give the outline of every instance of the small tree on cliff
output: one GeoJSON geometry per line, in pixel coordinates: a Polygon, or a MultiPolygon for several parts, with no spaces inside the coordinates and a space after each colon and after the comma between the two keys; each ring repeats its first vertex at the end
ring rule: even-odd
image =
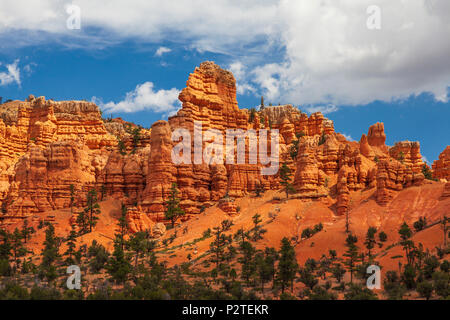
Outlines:
{"type": "Polygon", "coordinates": [[[122,204],[121,216],[118,221],[118,233],[115,234],[114,245],[114,250],[112,255],[108,262],[106,269],[113,279],[117,282],[124,284],[128,277],[128,275],[131,271],[131,265],[129,260],[124,251],[125,241],[124,237],[128,229],[128,225],[126,219],[126,215],[127,211],[126,206],[122,204]]]}
{"type": "Polygon", "coordinates": [[[28,225],[28,221],[29,220],[25,219],[21,230],[22,238],[24,239],[24,243],[27,243],[27,240],[29,240],[31,236],[35,231],[36,230],[32,227],[29,227],[28,225]]]}
{"type": "Polygon", "coordinates": [[[70,265],[75,263],[74,255],[75,255],[76,244],[76,240],[77,234],[74,228],[74,226],[72,226],[71,230],[67,239],[67,249],[65,253],[63,254],[67,256],[66,261],[66,263],[70,265]]]}
{"type": "Polygon", "coordinates": [[[15,228],[11,238],[12,240],[11,244],[14,261],[14,262],[17,267],[17,258],[25,255],[27,251],[22,242],[23,237],[21,233],[18,228],[15,228]]]}
{"type": "Polygon", "coordinates": [[[358,248],[356,245],[357,241],[358,241],[356,236],[349,234],[346,239],[346,244],[344,245],[348,248],[347,249],[343,255],[346,259],[344,263],[347,267],[350,273],[351,283],[353,283],[353,274],[355,270],[356,272],[356,265],[358,261],[359,257],[358,248]]]}
{"type": "Polygon", "coordinates": [[[367,249],[368,249],[368,253],[369,259],[372,257],[371,250],[375,247],[376,243],[375,235],[377,231],[375,227],[369,227],[368,232],[367,230],[366,238],[364,243],[367,249]]]}
{"type": "Polygon", "coordinates": [[[99,219],[96,215],[100,214],[101,211],[98,203],[97,196],[97,192],[94,188],[88,192],[87,197],[87,206],[84,210],[87,216],[87,219],[89,228],[89,232],[92,232],[92,228],[96,225],[98,219],[99,219]]]}
{"type": "Polygon", "coordinates": [[[279,253],[280,255],[277,274],[277,279],[281,285],[282,292],[284,293],[285,288],[290,284],[292,288],[298,268],[298,264],[296,259],[294,247],[291,244],[288,238],[284,237],[281,242],[281,248],[279,253]]]}
{"type": "Polygon", "coordinates": [[[56,264],[60,257],[59,250],[59,240],[55,234],[55,230],[52,224],[48,224],[45,234],[44,248],[41,253],[42,257],[40,268],[40,274],[42,278],[46,278],[49,283],[50,283],[58,277],[58,274],[56,264]]]}
{"type": "Polygon", "coordinates": [[[281,181],[280,183],[284,186],[284,190],[286,194],[286,198],[288,198],[290,192],[294,192],[295,190],[292,184],[290,183],[292,174],[290,169],[285,162],[282,166],[280,169],[280,177],[281,181]]]}
{"type": "Polygon", "coordinates": [[[73,213],[73,207],[74,199],[75,191],[74,186],[72,183],[70,186],[70,205],[71,213],[73,213]]]}
{"type": "Polygon", "coordinates": [[[186,213],[179,207],[180,200],[178,197],[178,192],[176,183],[172,183],[168,201],[165,202],[166,206],[165,216],[169,221],[170,219],[172,227],[174,227],[175,221],[180,217],[184,215],[186,213]]]}
{"type": "Polygon", "coordinates": [[[106,188],[104,184],[103,183],[100,187],[100,188],[101,199],[99,200],[103,201],[106,194],[106,188]]]}
{"type": "Polygon", "coordinates": [[[134,154],[138,146],[141,139],[141,137],[140,133],[141,129],[140,127],[135,127],[137,128],[133,128],[133,129],[131,132],[132,136],[133,148],[131,153],[134,154]]]}

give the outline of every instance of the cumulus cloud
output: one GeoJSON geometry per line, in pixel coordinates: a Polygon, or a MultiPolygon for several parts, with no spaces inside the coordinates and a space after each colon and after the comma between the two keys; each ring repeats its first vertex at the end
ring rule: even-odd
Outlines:
{"type": "Polygon", "coordinates": [[[450,83],[450,65],[447,60],[450,55],[450,2],[446,0],[378,0],[375,4],[381,8],[381,29],[371,30],[367,28],[367,8],[375,3],[371,0],[323,0],[319,1],[303,0],[249,0],[245,1],[219,0],[212,4],[206,0],[176,1],[150,1],[130,0],[125,3],[120,0],[110,0],[106,6],[100,2],[88,0],[76,0],[81,9],[81,30],[68,30],[65,23],[68,16],[60,0],[2,0],[0,4],[0,38],[11,37],[20,33],[19,41],[2,41],[12,46],[26,45],[32,42],[50,41],[57,39],[68,46],[81,41],[86,48],[92,42],[108,45],[131,39],[148,43],[160,43],[164,40],[203,52],[207,51],[224,54],[231,61],[245,61],[247,70],[233,66],[238,72],[243,69],[243,75],[237,78],[240,92],[252,92],[252,87],[270,100],[288,101],[297,104],[363,104],[376,100],[390,101],[430,91],[438,101],[448,102],[448,87],[450,83]],[[278,53],[269,61],[268,56],[274,52],[278,53]]]}
{"type": "Polygon", "coordinates": [[[338,111],[338,107],[334,105],[330,104],[329,105],[321,106],[322,105],[313,106],[309,106],[305,107],[306,111],[307,111],[310,113],[320,112],[324,114],[332,113],[333,112],[338,111]]]}
{"type": "Polygon", "coordinates": [[[246,75],[248,71],[246,66],[244,66],[242,62],[237,61],[232,63],[231,63],[228,68],[233,74],[236,80],[237,92],[238,94],[255,93],[256,89],[251,85],[250,85],[246,79],[246,75]]]}
{"type": "MultiPolygon", "coordinates": [[[[21,85],[20,72],[20,68],[18,67],[19,59],[17,59],[11,64],[7,64],[5,65],[6,69],[6,71],[4,71],[0,72],[0,86],[2,86],[10,84],[15,82],[16,84],[20,86],[21,85]]],[[[0,66],[1,68],[1,64],[0,62],[0,66]]]]}
{"type": "Polygon", "coordinates": [[[168,53],[172,51],[171,49],[163,46],[162,46],[158,48],[155,53],[155,56],[161,57],[163,54],[168,53]]]}
{"type": "Polygon", "coordinates": [[[343,133],[342,135],[349,141],[355,141],[351,136],[351,135],[343,133]]]}
{"type": "Polygon", "coordinates": [[[145,82],[145,83],[137,85],[133,91],[127,93],[124,100],[116,103],[114,102],[103,103],[100,99],[93,97],[93,102],[99,104],[100,108],[106,112],[121,112],[130,113],[145,110],[149,110],[158,113],[171,114],[177,110],[180,106],[180,103],[178,99],[179,91],[178,89],[174,88],[167,90],[162,89],[157,91],[154,90],[154,84],[151,82],[145,82]]]}

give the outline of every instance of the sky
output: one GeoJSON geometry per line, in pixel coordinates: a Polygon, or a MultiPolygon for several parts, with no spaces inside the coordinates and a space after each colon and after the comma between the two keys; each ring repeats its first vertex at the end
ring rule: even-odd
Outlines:
{"type": "Polygon", "coordinates": [[[261,96],[275,105],[290,103],[307,113],[321,111],[334,122],[336,131],[345,134],[349,139],[358,140],[375,122],[384,122],[388,146],[403,140],[420,141],[423,158],[431,164],[450,142],[450,1],[444,0],[240,0],[182,0],[174,1],[130,0],[126,1],[0,0],[0,96],[4,99],[24,99],[30,94],[60,100],[83,99],[97,103],[106,115],[113,115],[149,127],[156,120],[165,119],[179,109],[178,92],[184,88],[188,76],[202,61],[211,60],[233,73],[237,81],[238,102],[241,109],[259,106],[261,96]]]}

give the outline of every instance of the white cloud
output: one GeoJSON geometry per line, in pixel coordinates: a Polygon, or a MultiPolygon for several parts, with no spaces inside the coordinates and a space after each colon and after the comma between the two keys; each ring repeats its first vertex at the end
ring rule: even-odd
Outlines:
{"type": "Polygon", "coordinates": [[[130,39],[150,43],[170,42],[203,52],[223,53],[231,61],[246,62],[248,69],[238,80],[240,92],[251,92],[254,87],[270,100],[288,101],[295,104],[362,104],[377,100],[400,99],[427,91],[433,93],[437,101],[448,102],[447,89],[450,83],[450,65],[447,60],[450,55],[450,0],[379,0],[375,3],[381,8],[381,30],[369,30],[366,26],[367,17],[366,8],[373,4],[373,0],[323,0],[319,1],[303,0],[217,0],[212,4],[208,0],[166,1],[111,0],[106,7],[102,2],[87,0],[76,0],[81,9],[82,30],[68,30],[65,23],[67,16],[64,5],[60,0],[1,0],[0,5],[0,39],[16,37],[11,41],[1,41],[11,46],[20,46],[46,41],[55,41],[68,47],[89,48],[89,44],[106,46],[130,39]]]}
{"type": "Polygon", "coordinates": [[[125,99],[117,103],[113,102],[104,103],[94,96],[92,100],[100,106],[102,110],[109,113],[116,112],[123,112],[130,113],[145,110],[149,110],[158,113],[170,114],[171,113],[179,108],[180,104],[178,97],[180,91],[178,89],[174,88],[167,90],[162,89],[154,92],[154,84],[151,82],[146,82],[136,86],[135,90],[127,93],[125,99]]]}
{"type": "Polygon", "coordinates": [[[427,160],[426,156],[422,155],[422,161],[426,163],[429,163],[428,158],[427,160]]]}
{"type": "Polygon", "coordinates": [[[248,83],[245,79],[246,79],[247,67],[242,64],[241,62],[237,61],[232,63],[231,63],[228,68],[233,74],[236,80],[237,92],[237,93],[242,95],[248,93],[255,93],[256,89],[248,83]]]}
{"type": "Polygon", "coordinates": [[[11,64],[9,64],[5,65],[6,69],[6,72],[0,72],[0,86],[11,84],[11,83],[16,82],[19,86],[21,85],[20,72],[20,68],[18,67],[19,59],[17,59],[11,64]]]}
{"type": "Polygon", "coordinates": [[[344,133],[343,133],[341,134],[349,141],[356,141],[351,137],[352,136],[344,133]]]}
{"type": "Polygon", "coordinates": [[[320,112],[324,114],[326,114],[334,112],[338,110],[338,107],[334,105],[330,104],[329,105],[321,106],[309,106],[305,107],[306,111],[307,111],[310,113],[320,112]]]}
{"type": "Polygon", "coordinates": [[[155,56],[161,57],[163,54],[171,52],[172,50],[169,48],[161,46],[161,47],[158,48],[155,53],[155,56]]]}

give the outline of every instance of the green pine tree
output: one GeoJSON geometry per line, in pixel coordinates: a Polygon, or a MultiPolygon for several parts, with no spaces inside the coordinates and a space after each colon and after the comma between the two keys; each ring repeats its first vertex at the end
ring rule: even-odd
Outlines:
{"type": "Polygon", "coordinates": [[[344,245],[348,248],[347,249],[343,255],[346,259],[344,263],[350,273],[351,284],[352,282],[353,284],[353,274],[356,270],[357,268],[357,264],[360,258],[359,252],[358,251],[358,247],[356,246],[357,240],[358,242],[357,237],[351,234],[349,234],[346,239],[346,244],[344,245]]]}
{"type": "Polygon", "coordinates": [[[56,264],[60,260],[59,247],[59,240],[55,234],[55,230],[52,224],[48,224],[47,228],[45,232],[45,236],[44,247],[41,253],[42,259],[40,266],[40,274],[42,278],[46,278],[49,283],[50,283],[58,277],[58,272],[56,264]]]}
{"type": "Polygon", "coordinates": [[[292,172],[285,162],[280,169],[280,176],[281,182],[279,183],[284,186],[284,190],[286,194],[286,198],[288,199],[289,195],[289,193],[294,192],[296,191],[291,183],[292,172]]]}
{"type": "Polygon", "coordinates": [[[286,287],[290,284],[293,289],[293,284],[298,268],[298,264],[296,258],[295,251],[288,238],[284,237],[281,242],[281,248],[279,252],[279,259],[277,275],[277,279],[281,285],[282,293],[284,293],[286,287]]]}
{"type": "Polygon", "coordinates": [[[170,220],[173,228],[177,219],[185,214],[183,210],[179,207],[180,200],[178,197],[178,192],[176,183],[172,183],[171,190],[170,189],[169,199],[165,202],[166,206],[165,217],[169,220],[170,220]]]}
{"type": "Polygon", "coordinates": [[[92,232],[92,228],[97,224],[97,220],[100,219],[96,216],[101,213],[100,207],[98,203],[97,196],[97,192],[94,188],[88,192],[87,197],[87,205],[84,211],[86,215],[89,229],[89,232],[92,232]]]}

